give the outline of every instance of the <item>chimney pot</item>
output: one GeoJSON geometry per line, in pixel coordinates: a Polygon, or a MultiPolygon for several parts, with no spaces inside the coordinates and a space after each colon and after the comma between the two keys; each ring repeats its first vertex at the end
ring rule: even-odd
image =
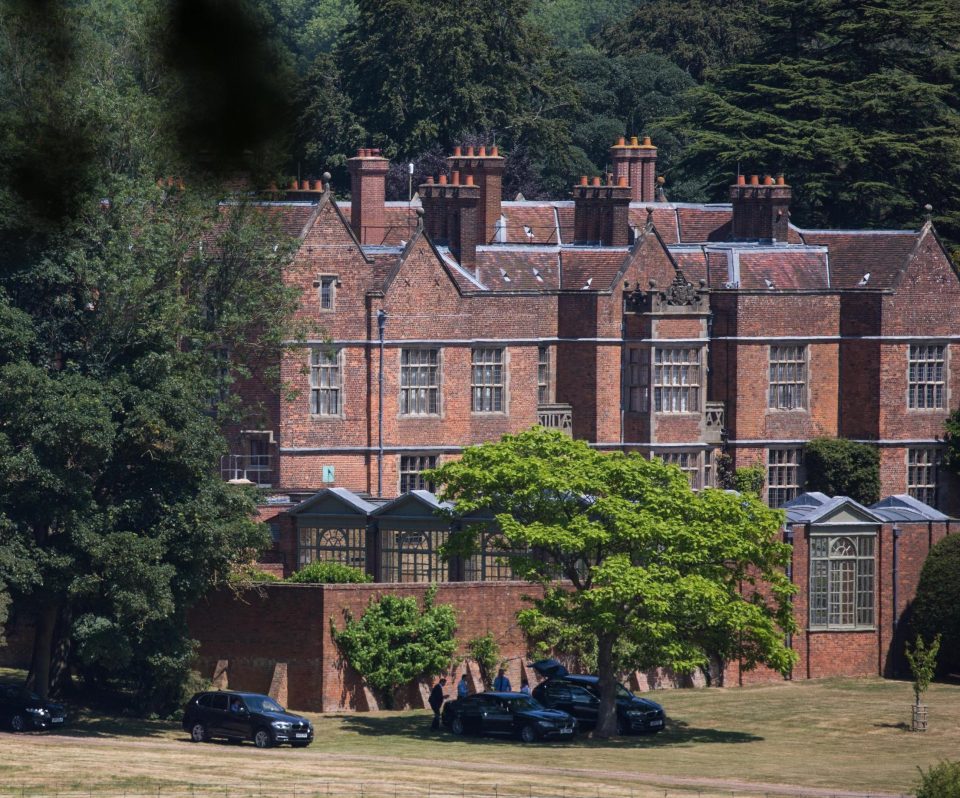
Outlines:
{"type": "Polygon", "coordinates": [[[454,147],[453,153],[453,157],[461,157],[462,155],[462,147],[458,145],[454,147]]]}
{"type": "Polygon", "coordinates": [[[620,176],[618,183],[619,187],[629,187],[628,177],[624,176],[620,176]]]}
{"type": "Polygon", "coordinates": [[[592,179],[591,184],[593,187],[597,187],[601,186],[601,180],[599,176],[594,176],[592,179]]]}
{"type": "Polygon", "coordinates": [[[630,141],[630,145],[631,147],[635,147],[639,146],[639,140],[637,136],[631,136],[630,141]]]}
{"type": "Polygon", "coordinates": [[[465,178],[465,185],[469,186],[473,186],[474,184],[474,178],[472,174],[467,174],[465,178]]]}
{"type": "Polygon", "coordinates": [[[291,191],[297,191],[298,189],[298,184],[297,180],[292,180],[290,184],[289,189],[291,191]]]}
{"type": "Polygon", "coordinates": [[[583,186],[587,186],[588,184],[588,178],[586,175],[582,175],[580,179],[580,185],[583,186]]]}
{"type": "Polygon", "coordinates": [[[439,176],[439,185],[447,185],[448,181],[448,178],[446,174],[442,174],[440,175],[439,176]]]}
{"type": "Polygon", "coordinates": [[[479,156],[482,157],[486,157],[486,146],[484,145],[480,145],[479,150],[479,156]]]}
{"type": "Polygon", "coordinates": [[[742,174],[738,174],[736,179],[737,185],[741,185],[741,186],[746,184],[746,176],[742,174]]]}
{"type": "Polygon", "coordinates": [[[763,183],[765,186],[769,186],[774,184],[774,181],[772,177],[768,175],[766,175],[765,177],[764,175],[763,183]]]}
{"type": "Polygon", "coordinates": [[[310,191],[310,181],[306,179],[301,180],[300,189],[302,191],[310,191]]]}
{"type": "Polygon", "coordinates": [[[643,146],[648,147],[652,146],[651,137],[649,136],[645,136],[643,140],[643,146]]]}
{"type": "Polygon", "coordinates": [[[434,182],[434,178],[431,174],[431,176],[427,176],[426,181],[427,184],[433,184],[434,182]]]}
{"type": "Polygon", "coordinates": [[[467,147],[466,156],[469,157],[474,157],[474,146],[470,145],[467,147]]]}
{"type": "Polygon", "coordinates": [[[490,152],[490,156],[493,157],[499,157],[498,146],[494,144],[491,148],[490,152]]]}
{"type": "Polygon", "coordinates": [[[460,172],[457,170],[453,170],[451,176],[452,180],[451,181],[453,185],[460,185],[460,172]]]}
{"type": "Polygon", "coordinates": [[[750,184],[751,186],[755,186],[759,185],[759,176],[754,174],[750,176],[750,184]]]}
{"type": "Polygon", "coordinates": [[[781,174],[777,177],[776,181],[776,185],[781,186],[782,186],[786,185],[785,180],[785,176],[781,174]]]}
{"type": "Polygon", "coordinates": [[[625,146],[625,138],[624,136],[620,136],[617,141],[616,147],[617,146],[621,146],[619,147],[625,146]]]}
{"type": "Polygon", "coordinates": [[[323,192],[323,184],[322,180],[313,180],[313,191],[323,192]]]}

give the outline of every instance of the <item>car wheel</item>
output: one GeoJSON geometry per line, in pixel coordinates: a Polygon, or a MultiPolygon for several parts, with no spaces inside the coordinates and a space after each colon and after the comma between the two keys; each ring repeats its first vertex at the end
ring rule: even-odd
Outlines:
{"type": "Polygon", "coordinates": [[[209,741],[209,735],[204,723],[196,722],[191,728],[191,741],[197,743],[209,741]]]}
{"type": "Polygon", "coordinates": [[[19,714],[14,714],[10,721],[10,726],[13,732],[24,732],[26,724],[23,716],[19,714]]]}
{"type": "Polygon", "coordinates": [[[537,741],[537,733],[535,729],[532,725],[525,725],[521,731],[521,740],[526,743],[531,743],[537,741]]]}
{"type": "Polygon", "coordinates": [[[460,717],[455,717],[452,722],[451,729],[454,735],[462,735],[465,733],[465,729],[463,721],[460,717]]]}
{"type": "Polygon", "coordinates": [[[254,735],[254,743],[257,748],[263,749],[272,747],[274,741],[269,731],[263,728],[256,731],[254,735]]]}

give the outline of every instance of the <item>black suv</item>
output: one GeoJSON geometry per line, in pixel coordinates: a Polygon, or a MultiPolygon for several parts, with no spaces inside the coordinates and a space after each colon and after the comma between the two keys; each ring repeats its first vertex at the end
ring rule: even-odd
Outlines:
{"type": "MultiPolygon", "coordinates": [[[[538,702],[547,707],[563,710],[574,716],[582,727],[596,726],[599,709],[599,676],[569,674],[563,666],[554,660],[542,660],[530,666],[547,679],[533,690],[532,695],[538,702]]],[[[663,708],[657,703],[634,695],[622,685],[617,685],[617,735],[634,732],[641,733],[656,733],[664,729],[666,718],[663,708]]]]}
{"type": "Polygon", "coordinates": [[[65,708],[60,704],[43,700],[36,694],[20,686],[0,685],[0,723],[15,732],[31,730],[44,730],[62,727],[66,721],[65,708]]]}
{"type": "Polygon", "coordinates": [[[306,718],[289,713],[270,697],[261,694],[221,691],[195,694],[185,706],[182,724],[184,730],[189,733],[193,742],[203,742],[215,738],[223,738],[234,741],[252,740],[258,748],[266,748],[287,742],[294,747],[306,747],[313,741],[314,731],[311,722],[306,718]]]}

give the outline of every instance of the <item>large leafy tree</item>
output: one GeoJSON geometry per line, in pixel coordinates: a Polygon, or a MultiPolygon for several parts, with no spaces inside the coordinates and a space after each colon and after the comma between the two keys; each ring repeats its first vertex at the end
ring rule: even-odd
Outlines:
{"type": "MultiPolygon", "coordinates": [[[[444,498],[455,502],[455,514],[493,513],[503,536],[504,552],[519,575],[544,587],[544,597],[520,615],[527,628],[552,622],[595,644],[601,695],[599,734],[607,737],[615,731],[615,691],[619,676],[630,669],[668,666],[686,672],[705,665],[710,658],[741,657],[747,669],[763,662],[786,674],[795,662],[795,654],[784,646],[783,635],[795,627],[790,604],[793,587],[783,572],[790,549],[776,540],[783,513],[764,507],[756,498],[707,489],[695,494],[679,469],[633,454],[604,454],[556,432],[536,428],[501,441],[468,448],[460,459],[432,472],[444,498]]],[[[453,547],[463,553],[474,550],[478,531],[468,525],[453,547]]]]}
{"type": "Polygon", "coordinates": [[[880,499],[880,455],[876,447],[865,443],[845,439],[815,438],[808,443],[804,452],[807,490],[823,492],[829,496],[847,496],[864,505],[870,505],[880,499]]]}
{"type": "Polygon", "coordinates": [[[0,158],[0,534],[0,578],[36,631],[29,682],[41,695],[63,686],[74,673],[95,685],[133,695],[138,706],[162,708],[174,701],[193,654],[184,621],[186,609],[237,560],[265,542],[264,529],[252,521],[253,497],[218,480],[217,465],[225,446],[218,423],[246,409],[222,397],[231,380],[277,355],[293,299],[278,278],[292,247],[270,217],[241,202],[218,208],[216,180],[195,170],[192,154],[177,151],[171,131],[182,112],[182,80],[158,72],[162,57],[148,45],[160,7],[148,1],[67,5],[5,4],[0,20],[0,138],[6,145],[0,158]],[[176,166],[186,175],[186,188],[154,182],[176,166]],[[49,155],[66,168],[57,175],[43,170],[49,155]]]}
{"type": "Polygon", "coordinates": [[[806,226],[877,227],[918,224],[924,203],[932,203],[941,229],[954,239],[960,238],[960,209],[954,188],[960,178],[960,48],[960,6],[947,0],[773,0],[762,5],[751,31],[757,42],[746,57],[706,74],[706,84],[694,93],[695,107],[675,120],[678,127],[694,136],[683,163],[687,172],[707,176],[719,198],[736,172],[783,172],[794,186],[794,216],[806,226]]]}

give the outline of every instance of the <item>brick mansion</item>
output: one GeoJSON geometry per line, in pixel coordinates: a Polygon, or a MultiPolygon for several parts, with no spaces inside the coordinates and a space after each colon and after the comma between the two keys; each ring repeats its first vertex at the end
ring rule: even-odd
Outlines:
{"type": "MultiPolygon", "coordinates": [[[[439,551],[451,530],[436,516],[437,500],[422,473],[470,446],[539,425],[563,431],[602,450],[636,452],[678,465],[696,489],[715,485],[720,454],[734,467],[762,464],[767,504],[787,509],[784,540],[792,543],[797,617],[803,632],[790,642],[802,657],[797,677],[895,672],[902,629],[927,550],[956,527],[958,495],[940,464],[944,421],[960,401],[960,279],[930,222],[915,230],[805,230],[790,219],[791,187],[783,177],[739,176],[731,183],[728,203],[696,204],[668,202],[656,177],[657,150],[648,139],[621,139],[610,149],[611,174],[574,180],[569,200],[503,199],[504,159],[495,147],[455,147],[446,171],[421,184],[412,202],[385,201],[388,161],[375,150],[361,149],[349,162],[351,202],[336,201],[327,181],[304,181],[267,203],[300,243],[284,279],[299,290],[299,318],[323,333],[292,347],[281,362],[282,396],[254,379],[236,387],[258,400],[263,413],[234,432],[222,475],[268,488],[261,514],[274,535],[265,565],[286,574],[318,559],[350,563],[400,591],[431,582],[449,583],[477,631],[507,629],[511,618],[490,619],[500,588],[515,601],[509,566],[492,550],[447,562],[439,551]],[[804,490],[804,446],[815,437],[848,438],[878,447],[882,500],[871,507],[804,490]]],[[[216,613],[199,619],[204,662],[281,657],[261,649],[242,651],[217,631],[216,613]]],[[[319,653],[324,708],[361,705],[325,653],[319,653]]],[[[233,609],[268,636],[269,605],[233,609]]],[[[319,702],[305,675],[303,702],[319,702]]],[[[350,592],[326,602],[360,601],[350,592]]]]}

